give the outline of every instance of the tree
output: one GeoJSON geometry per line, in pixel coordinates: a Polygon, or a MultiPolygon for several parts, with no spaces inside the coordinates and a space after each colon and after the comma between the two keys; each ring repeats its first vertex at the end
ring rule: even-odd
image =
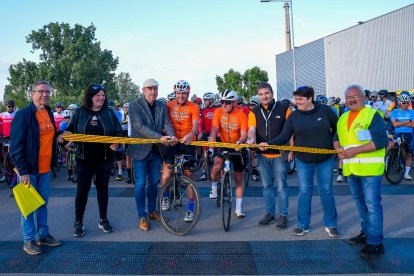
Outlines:
{"type": "Polygon", "coordinates": [[[246,70],[243,75],[239,72],[231,69],[226,73],[222,77],[216,74],[216,82],[218,91],[222,92],[227,89],[231,89],[236,91],[240,95],[247,99],[256,94],[256,90],[260,83],[268,81],[268,73],[256,66],[246,70]]]}
{"type": "Polygon", "coordinates": [[[141,96],[140,87],[133,83],[129,73],[122,72],[116,77],[115,78],[115,90],[117,91],[117,95],[120,102],[123,103],[129,102],[138,97],[141,96]]]}
{"type": "Polygon", "coordinates": [[[116,70],[118,63],[118,58],[114,58],[111,51],[107,50],[101,50],[100,44],[95,37],[96,28],[92,24],[86,28],[78,24],[73,27],[66,23],[50,23],[41,29],[34,31],[26,37],[27,43],[32,43],[32,54],[36,51],[40,51],[39,58],[41,62],[37,63],[24,60],[15,65],[11,65],[9,68],[10,77],[8,79],[10,83],[6,91],[8,98],[18,98],[22,97],[27,101],[31,100],[27,90],[28,83],[32,83],[37,80],[50,80],[52,87],[53,101],[59,101],[67,104],[71,102],[75,102],[79,103],[85,89],[92,83],[100,83],[105,85],[110,98],[116,95],[114,79],[116,70]]]}

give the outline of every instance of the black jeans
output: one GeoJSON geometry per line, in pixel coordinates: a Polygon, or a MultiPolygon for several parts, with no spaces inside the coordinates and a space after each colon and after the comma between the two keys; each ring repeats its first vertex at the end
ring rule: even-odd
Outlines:
{"type": "Polygon", "coordinates": [[[97,193],[97,197],[99,209],[100,219],[107,219],[108,195],[108,185],[110,177],[110,172],[113,162],[114,161],[110,160],[100,162],[86,161],[78,159],[76,164],[77,182],[77,189],[75,203],[75,213],[76,221],[82,222],[84,214],[93,177],[95,175],[96,182],[95,183],[97,193]]]}

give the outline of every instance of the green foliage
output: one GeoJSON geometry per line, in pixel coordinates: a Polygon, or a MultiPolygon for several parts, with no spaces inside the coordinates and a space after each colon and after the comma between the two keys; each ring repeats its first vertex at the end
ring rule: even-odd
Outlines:
{"type": "Polygon", "coordinates": [[[52,87],[52,102],[61,102],[67,105],[73,102],[79,104],[86,88],[93,83],[100,83],[105,85],[110,97],[115,98],[117,94],[114,81],[115,73],[118,63],[118,58],[114,58],[111,51],[107,50],[101,50],[100,44],[95,37],[96,28],[92,24],[86,28],[78,24],[73,27],[66,23],[50,23],[42,28],[29,34],[26,38],[27,43],[32,43],[32,53],[40,51],[39,58],[41,62],[37,63],[24,60],[14,65],[11,65],[9,69],[10,76],[8,79],[10,83],[6,88],[5,95],[5,99],[13,98],[17,103],[19,107],[30,101],[30,93],[28,90],[29,85],[39,80],[50,80],[52,87]]]}
{"type": "Polygon", "coordinates": [[[129,73],[122,72],[117,76],[115,78],[115,90],[117,91],[117,95],[120,102],[123,103],[130,102],[138,97],[139,97],[143,94],[140,91],[140,87],[133,83],[129,73]]]}
{"type": "Polygon", "coordinates": [[[231,89],[236,91],[240,95],[247,99],[256,94],[256,90],[259,84],[263,82],[268,82],[268,73],[256,66],[246,70],[243,75],[239,72],[231,69],[226,73],[222,77],[216,74],[216,82],[218,91],[221,92],[227,89],[231,89]]]}

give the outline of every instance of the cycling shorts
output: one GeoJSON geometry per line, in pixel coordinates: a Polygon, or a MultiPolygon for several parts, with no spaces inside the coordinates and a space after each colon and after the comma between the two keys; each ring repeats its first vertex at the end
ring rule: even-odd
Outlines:
{"type": "MultiPolygon", "coordinates": [[[[170,146],[166,147],[166,151],[165,155],[164,164],[170,164],[168,165],[174,164],[175,159],[174,156],[177,155],[181,154],[190,155],[193,157],[195,156],[195,146],[187,145],[180,143],[177,144],[173,146],[170,146]]],[[[185,164],[185,167],[194,167],[194,161],[190,161],[185,164]]]]}
{"type": "MultiPolygon", "coordinates": [[[[231,156],[231,162],[233,166],[234,171],[238,173],[243,173],[246,167],[245,159],[246,160],[247,160],[246,155],[246,151],[243,150],[241,151],[242,155],[240,156],[231,156]]],[[[222,153],[224,149],[222,148],[216,148],[216,153],[215,151],[216,158],[223,158],[222,153]]],[[[229,152],[236,152],[235,149],[231,149],[227,148],[225,150],[229,152]]]]}
{"type": "Polygon", "coordinates": [[[404,137],[406,146],[406,150],[410,153],[412,153],[414,149],[414,144],[413,133],[403,132],[399,133],[394,133],[394,139],[398,138],[399,137],[404,137]]]}

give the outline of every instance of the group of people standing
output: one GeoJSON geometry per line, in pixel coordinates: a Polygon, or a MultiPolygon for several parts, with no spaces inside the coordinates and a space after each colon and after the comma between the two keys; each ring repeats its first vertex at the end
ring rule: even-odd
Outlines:
{"type": "MultiPolygon", "coordinates": [[[[247,114],[238,107],[238,94],[232,90],[226,90],[220,94],[221,107],[211,111],[208,140],[238,144],[242,143],[259,144],[256,150],[257,168],[262,179],[265,214],[258,226],[267,226],[275,222],[277,229],[287,229],[289,204],[286,161],[295,158],[299,182],[297,221],[293,234],[301,236],[310,231],[313,179],[315,174],[323,212],[323,223],[329,236],[335,238],[340,237],[337,227],[338,216],[332,188],[334,154],[289,153],[286,158],[279,150],[268,149],[267,145],[291,145],[315,148],[340,150],[338,155],[343,161],[343,174],[347,177],[361,220],[361,233],[349,241],[366,245],[361,251],[361,257],[383,254],[382,237],[381,177],[383,173],[385,150],[388,142],[383,119],[374,110],[364,106],[365,97],[364,90],[358,85],[349,86],[345,91],[345,99],[350,110],[338,118],[331,108],[315,101],[313,87],[301,86],[293,93],[298,109],[292,112],[288,105],[275,100],[271,84],[261,83],[256,91],[260,103],[247,114]]],[[[199,121],[200,111],[198,105],[189,101],[190,84],[182,79],[174,84],[175,99],[166,104],[158,100],[158,82],[153,79],[146,79],[142,87],[143,96],[129,103],[130,138],[153,138],[162,140],[163,144],[134,144],[129,146],[128,153],[133,161],[133,176],[135,180],[135,196],[139,229],[145,232],[150,229],[149,220],[160,220],[156,207],[159,182],[165,186],[172,174],[171,165],[176,154],[195,154],[195,147],[190,145],[200,131],[199,121]]],[[[22,230],[24,238],[24,250],[29,254],[41,254],[41,245],[57,246],[62,243],[50,235],[47,223],[47,203],[49,194],[50,168],[55,160],[55,137],[59,142],[63,142],[62,136],[57,137],[53,116],[48,105],[50,94],[50,83],[41,80],[32,86],[32,103],[17,113],[12,125],[12,134],[11,156],[20,174],[20,182],[34,186],[45,200],[46,204],[26,218],[22,217],[22,230]],[[35,240],[36,233],[40,239],[35,240]]],[[[87,143],[75,142],[77,163],[77,191],[75,201],[75,211],[74,236],[79,237],[85,235],[83,219],[93,177],[96,185],[100,219],[98,225],[102,231],[108,233],[114,231],[107,218],[108,198],[108,185],[116,144],[87,143]]],[[[66,130],[70,133],[90,134],[122,137],[123,133],[120,122],[115,114],[108,106],[105,87],[95,83],[86,89],[82,105],[74,114],[66,130]]],[[[244,163],[241,158],[233,160],[236,188],[236,216],[241,219],[245,217],[242,205],[244,189],[243,179],[244,163]]],[[[211,148],[216,156],[211,176],[212,182],[210,198],[217,198],[217,179],[223,165],[221,149],[211,148]]],[[[192,221],[194,216],[191,195],[184,220],[192,221]]],[[[163,194],[160,208],[167,211],[170,207],[169,194],[163,194]]],[[[193,172],[185,170],[185,175],[194,180],[193,172]]]]}

